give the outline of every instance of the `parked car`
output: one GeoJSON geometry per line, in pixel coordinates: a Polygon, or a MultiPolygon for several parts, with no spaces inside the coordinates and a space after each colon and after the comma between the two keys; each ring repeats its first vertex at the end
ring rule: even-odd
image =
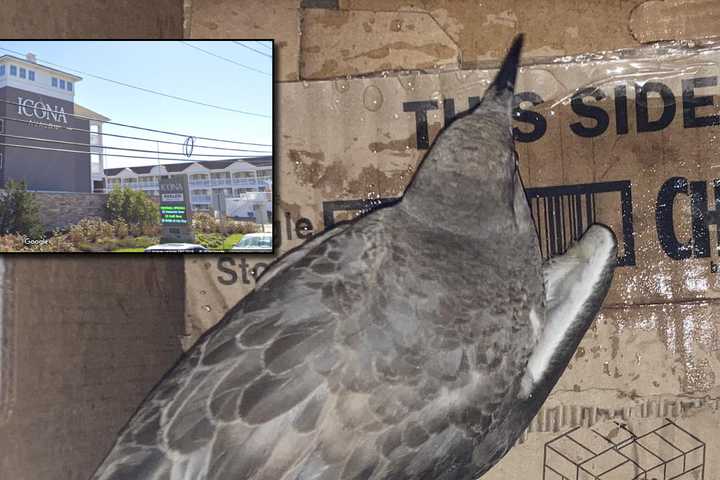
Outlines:
{"type": "Polygon", "coordinates": [[[202,245],[189,243],[166,243],[164,244],[159,244],[148,247],[143,251],[148,252],[186,252],[197,253],[206,252],[209,250],[202,245]]]}
{"type": "Polygon", "coordinates": [[[243,236],[243,238],[236,244],[232,247],[231,251],[254,252],[270,252],[272,249],[272,233],[251,233],[243,236]]]}

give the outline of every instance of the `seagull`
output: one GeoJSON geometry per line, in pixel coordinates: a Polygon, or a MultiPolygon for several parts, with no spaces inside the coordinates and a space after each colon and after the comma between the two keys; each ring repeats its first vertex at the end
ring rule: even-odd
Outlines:
{"type": "Polygon", "coordinates": [[[536,414],[567,365],[605,298],[616,263],[616,241],[611,229],[595,223],[565,254],[543,263],[537,235],[518,170],[512,135],[513,94],[522,42],[521,35],[513,43],[497,75],[478,106],[455,119],[436,139],[400,201],[331,228],[280,258],[257,279],[256,287],[178,361],[147,397],[121,433],[92,480],[476,480],[508,452],[536,414]]]}

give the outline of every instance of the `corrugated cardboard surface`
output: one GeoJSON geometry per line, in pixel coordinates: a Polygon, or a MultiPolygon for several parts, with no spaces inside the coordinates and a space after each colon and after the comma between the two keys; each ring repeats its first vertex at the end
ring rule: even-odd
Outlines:
{"type": "Polygon", "coordinates": [[[186,34],[191,33],[193,39],[225,39],[230,38],[247,39],[252,38],[275,39],[276,79],[284,81],[299,79],[300,12],[297,0],[277,0],[270,2],[259,0],[227,1],[204,1],[190,0],[186,13],[186,34]]]}
{"type": "Polygon", "coordinates": [[[179,339],[183,334],[184,281],[182,260],[175,258],[120,257],[24,255],[4,255],[0,267],[0,478],[23,480],[87,480],[114,442],[115,437],[150,389],[182,353],[179,339]]]}
{"type": "Polygon", "coordinates": [[[0,18],[0,38],[43,39],[58,38],[180,38],[183,33],[183,0],[154,0],[150,2],[143,0],[58,0],[54,1],[38,0],[3,0],[0,18]]]}
{"type": "Polygon", "coordinates": [[[245,38],[272,37],[277,40],[279,78],[284,81],[326,78],[387,70],[446,68],[456,65],[473,68],[496,62],[514,35],[521,31],[528,35],[524,56],[526,60],[638,46],[642,43],[670,40],[705,38],[720,35],[720,3],[715,0],[630,0],[593,2],[510,0],[494,0],[479,2],[471,0],[281,0],[269,3],[252,0],[186,0],[185,35],[197,38],[245,38]]]}
{"type": "MultiPolygon", "coordinates": [[[[540,232],[543,251],[562,250],[591,220],[607,223],[619,239],[619,268],[601,314],[584,340],[570,366],[520,444],[486,478],[553,478],[554,438],[579,426],[573,435],[597,435],[590,430],[627,428],[639,438],[576,466],[580,475],[592,467],[599,478],[631,478],[639,472],[658,473],[639,460],[627,461],[621,452],[638,452],[644,441],[666,442],[658,431],[677,439],[690,433],[704,443],[702,469],[692,462],[701,450],[679,449],[688,469],[677,471],[679,459],[655,452],[664,469],[687,478],[714,478],[720,474],[720,444],[714,439],[720,429],[719,397],[720,341],[718,314],[718,234],[711,211],[716,210],[714,179],[720,177],[720,48],[692,43],[682,46],[659,46],[631,51],[567,58],[522,68],[517,91],[523,101],[519,106],[543,118],[526,113],[515,123],[525,140],[517,142],[522,172],[540,232]],[[593,107],[603,129],[583,111],[593,107]],[[607,465],[618,467],[599,475],[607,465]],[[585,97],[576,93],[587,88],[585,97]]],[[[401,194],[432,141],[447,120],[476,101],[492,78],[493,70],[441,70],[435,73],[381,71],[373,76],[282,83],[279,88],[280,113],[277,168],[278,207],[276,228],[282,234],[281,252],[301,243],[303,236],[401,194]]],[[[253,287],[252,272],[262,270],[270,260],[266,257],[190,257],[186,262],[189,320],[200,331],[208,327],[253,287]]],[[[574,452],[566,455],[586,455],[589,444],[574,452]]]]}

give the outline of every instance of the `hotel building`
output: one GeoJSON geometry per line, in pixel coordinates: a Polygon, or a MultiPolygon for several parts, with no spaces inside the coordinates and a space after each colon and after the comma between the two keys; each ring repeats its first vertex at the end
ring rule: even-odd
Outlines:
{"type": "Polygon", "coordinates": [[[0,188],[10,180],[25,181],[28,189],[37,191],[90,192],[100,189],[103,175],[102,142],[102,123],[110,119],[74,103],[76,85],[82,78],[38,63],[33,55],[28,53],[25,59],[9,55],[0,56],[0,188]]]}
{"type": "Polygon", "coordinates": [[[193,212],[211,212],[215,210],[226,211],[225,202],[231,198],[245,200],[249,206],[238,214],[236,208],[227,213],[238,218],[254,218],[251,203],[264,202],[269,217],[272,218],[272,157],[259,157],[229,160],[213,161],[183,162],[166,164],[105,169],[106,188],[108,192],[117,187],[125,187],[143,191],[153,197],[158,197],[159,177],[169,175],[187,175],[193,212]]]}

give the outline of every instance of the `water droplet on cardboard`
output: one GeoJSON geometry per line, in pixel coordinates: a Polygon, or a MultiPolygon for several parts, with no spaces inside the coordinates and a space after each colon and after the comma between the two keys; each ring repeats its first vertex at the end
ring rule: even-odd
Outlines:
{"type": "Polygon", "coordinates": [[[412,74],[398,75],[398,80],[402,87],[406,90],[410,91],[414,91],[417,84],[417,73],[412,74]]]}
{"type": "Polygon", "coordinates": [[[376,111],[380,109],[383,103],[383,97],[382,93],[378,87],[371,85],[366,88],[363,94],[363,103],[366,108],[371,111],[376,111]]]}
{"type": "Polygon", "coordinates": [[[350,86],[349,84],[349,80],[346,76],[346,78],[340,78],[335,80],[334,85],[335,89],[340,93],[344,93],[348,91],[350,86]]]}

